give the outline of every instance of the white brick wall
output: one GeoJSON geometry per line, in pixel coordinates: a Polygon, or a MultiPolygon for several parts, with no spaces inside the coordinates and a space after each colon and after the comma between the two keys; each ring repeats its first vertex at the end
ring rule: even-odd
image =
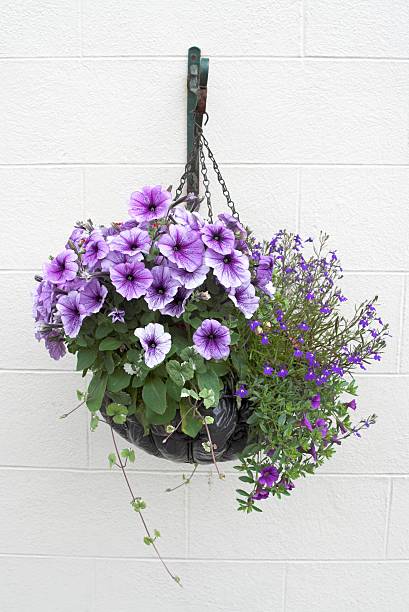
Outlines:
{"type": "Polygon", "coordinates": [[[409,224],[409,6],[407,0],[244,0],[177,1],[157,0],[1,0],[0,5],[0,231],[1,235],[0,380],[3,416],[0,432],[0,612],[128,612],[136,608],[151,612],[344,611],[405,612],[409,610],[409,438],[407,420],[409,405],[409,260],[407,231],[409,224]],[[283,226],[315,236],[320,228],[329,232],[346,265],[345,292],[358,301],[377,292],[394,337],[383,362],[360,378],[359,414],[378,412],[380,422],[360,440],[351,440],[317,476],[298,483],[290,500],[269,503],[264,514],[246,517],[234,511],[235,478],[230,464],[224,484],[203,468],[190,486],[169,496],[163,489],[180,481],[182,469],[139,453],[131,477],[149,504],[148,519],[162,531],[161,548],[185,583],[184,591],[174,588],[144,545],[120,476],[107,470],[106,456],[111,449],[107,432],[88,433],[85,412],[60,422],[59,415],[73,407],[81,377],[74,372],[71,358],[54,364],[32,337],[31,304],[32,277],[47,255],[60,247],[72,222],[85,215],[102,222],[124,217],[129,192],[145,182],[175,183],[183,167],[185,147],[185,55],[190,44],[198,44],[210,58],[208,135],[244,217],[263,236],[283,226]]]}

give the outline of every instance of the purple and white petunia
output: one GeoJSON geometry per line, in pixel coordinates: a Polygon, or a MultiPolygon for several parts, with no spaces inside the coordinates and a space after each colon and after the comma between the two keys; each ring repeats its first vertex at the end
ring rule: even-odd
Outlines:
{"type": "Polygon", "coordinates": [[[56,306],[61,318],[65,333],[69,336],[73,338],[77,336],[81,327],[83,319],[87,316],[85,312],[85,308],[83,304],[81,304],[81,297],[80,293],[76,291],[72,291],[68,295],[64,295],[60,297],[56,306]]]}
{"type": "Polygon", "coordinates": [[[107,288],[101,284],[95,277],[87,283],[80,293],[80,303],[84,306],[86,315],[94,314],[100,311],[102,307],[108,292],[107,288]]]}
{"type": "Polygon", "coordinates": [[[248,285],[250,282],[249,261],[247,257],[237,250],[233,250],[228,254],[224,254],[218,253],[208,248],[205,255],[205,264],[214,269],[214,274],[221,284],[227,288],[234,288],[243,285],[248,285]]]}
{"type": "Polygon", "coordinates": [[[255,292],[255,288],[250,282],[247,286],[243,285],[229,290],[229,296],[237,308],[244,314],[247,319],[251,318],[258,308],[260,299],[256,296],[255,292]]]}
{"type": "Polygon", "coordinates": [[[146,231],[136,227],[122,231],[117,235],[109,239],[109,246],[111,251],[118,251],[121,253],[132,256],[138,253],[149,253],[151,245],[151,239],[147,231],[146,231]]]}
{"type": "Polygon", "coordinates": [[[152,270],[152,276],[153,280],[146,293],[145,300],[151,310],[157,310],[162,309],[171,302],[176,293],[180,283],[177,279],[173,278],[172,271],[168,266],[155,266],[152,270]]]}
{"type": "Polygon", "coordinates": [[[189,272],[180,268],[179,269],[175,264],[171,265],[172,271],[172,275],[175,276],[186,289],[194,289],[202,285],[206,278],[209,271],[209,267],[205,265],[202,265],[192,272],[189,272]]]}
{"type": "Polygon", "coordinates": [[[217,360],[226,358],[229,354],[231,341],[229,329],[214,319],[205,319],[193,335],[193,340],[196,351],[203,357],[208,360],[213,359],[217,360]]]}
{"type": "Polygon", "coordinates": [[[90,235],[85,244],[85,252],[82,257],[82,262],[90,268],[95,267],[99,261],[104,259],[108,255],[109,251],[109,247],[104,238],[100,230],[93,230],[90,235]]]}
{"type": "Polygon", "coordinates": [[[111,319],[113,323],[118,322],[122,322],[122,324],[125,320],[125,311],[117,308],[115,308],[110,312],[109,311],[108,315],[111,319]]]}
{"type": "Polygon", "coordinates": [[[184,287],[179,286],[175,295],[172,299],[164,308],[160,309],[161,314],[170,316],[178,318],[182,315],[185,310],[185,305],[188,299],[192,293],[192,290],[189,290],[184,287]]]}
{"type": "Polygon", "coordinates": [[[270,282],[272,278],[272,274],[274,266],[274,257],[267,255],[261,255],[259,261],[258,268],[257,266],[256,276],[259,286],[266,286],[270,282]]]}
{"type": "Polygon", "coordinates": [[[132,262],[128,263],[122,263],[114,265],[110,270],[110,275],[112,282],[120,294],[128,300],[138,298],[144,295],[152,283],[153,279],[152,273],[140,262],[132,262]]]}
{"type": "Polygon", "coordinates": [[[205,221],[201,215],[197,212],[191,212],[187,210],[184,206],[180,205],[173,208],[172,215],[175,220],[177,224],[182,225],[189,226],[192,230],[199,231],[205,225],[205,221]]]}
{"type": "Polygon", "coordinates": [[[164,189],[159,185],[155,186],[144,186],[141,191],[132,192],[129,208],[129,215],[139,222],[149,222],[156,219],[163,218],[167,214],[171,200],[171,193],[164,189]]]}
{"type": "Polygon", "coordinates": [[[144,361],[149,368],[153,368],[162,362],[171,348],[171,335],[164,331],[163,325],[156,323],[149,323],[145,328],[137,328],[134,333],[138,337],[145,352],[144,357],[144,361]]]}
{"type": "Polygon", "coordinates": [[[244,227],[234,216],[229,213],[220,213],[218,216],[219,220],[223,222],[227,228],[231,230],[234,234],[236,238],[241,239],[246,239],[247,233],[244,227]]]}
{"type": "Polygon", "coordinates": [[[69,249],[66,249],[60,253],[48,263],[44,265],[44,280],[59,285],[63,284],[75,278],[78,270],[77,256],[75,252],[69,249]]]}
{"type": "Polygon", "coordinates": [[[219,221],[214,223],[205,225],[201,231],[202,240],[205,245],[212,250],[222,254],[229,254],[235,246],[235,237],[233,232],[227,228],[219,221]]]}
{"type": "Polygon", "coordinates": [[[172,225],[169,228],[169,233],[163,234],[158,241],[158,247],[160,252],[171,262],[175,264],[180,268],[192,272],[201,266],[203,262],[204,247],[199,233],[182,226],[172,225]]]}

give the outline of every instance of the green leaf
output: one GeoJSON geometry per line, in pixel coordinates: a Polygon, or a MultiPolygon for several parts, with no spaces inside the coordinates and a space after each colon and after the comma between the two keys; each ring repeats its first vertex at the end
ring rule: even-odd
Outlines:
{"type": "Polygon", "coordinates": [[[128,387],[131,379],[131,375],[127,374],[123,368],[119,367],[108,377],[108,381],[107,386],[108,390],[114,392],[118,392],[128,387]]]}
{"type": "Polygon", "coordinates": [[[114,422],[118,424],[122,424],[125,423],[128,412],[126,406],[120,404],[112,403],[108,405],[106,410],[108,415],[112,417],[114,422]]]}
{"type": "Polygon", "coordinates": [[[180,371],[185,381],[192,379],[194,375],[194,370],[191,363],[188,361],[181,363],[181,369],[180,371]]]}
{"type": "Polygon", "coordinates": [[[182,387],[177,385],[169,378],[168,378],[166,382],[167,395],[177,402],[180,400],[182,387]]]}
{"type": "Polygon", "coordinates": [[[88,408],[91,412],[96,412],[100,409],[102,402],[106,389],[107,379],[108,375],[105,373],[98,372],[93,375],[91,382],[88,387],[86,403],[88,408]]]}
{"type": "Polygon", "coordinates": [[[114,372],[115,366],[114,360],[111,352],[107,352],[105,353],[104,354],[104,359],[105,369],[107,370],[108,374],[112,374],[114,372]]]}
{"type": "Polygon", "coordinates": [[[182,420],[182,431],[190,437],[195,438],[196,436],[202,428],[203,425],[201,420],[193,416],[192,411],[190,404],[186,402],[182,402],[180,405],[180,412],[182,420]]]}
{"type": "Polygon", "coordinates": [[[128,350],[126,355],[128,361],[136,365],[140,363],[141,361],[141,352],[135,349],[131,349],[129,350],[128,350]]]}
{"type": "Polygon", "coordinates": [[[214,395],[214,401],[213,406],[217,405],[219,399],[220,391],[223,385],[216,373],[212,370],[208,369],[202,373],[197,373],[197,378],[200,390],[207,389],[213,391],[214,395]]]}
{"type": "Polygon", "coordinates": [[[77,365],[76,367],[77,371],[85,370],[91,366],[95,361],[97,357],[97,352],[95,349],[91,349],[85,348],[87,349],[79,349],[77,355],[77,365]]]}
{"type": "Polygon", "coordinates": [[[182,366],[178,361],[174,360],[169,360],[166,364],[166,369],[168,374],[174,383],[179,386],[183,387],[185,380],[182,371],[182,366]]]}
{"type": "Polygon", "coordinates": [[[221,377],[227,374],[230,370],[228,363],[223,361],[218,361],[220,362],[212,362],[211,367],[212,370],[220,377],[221,377]]]}
{"type": "Polygon", "coordinates": [[[116,463],[116,457],[115,453],[110,453],[108,456],[108,460],[110,468],[112,468],[116,463]]]}
{"type": "Polygon", "coordinates": [[[178,407],[178,403],[174,400],[171,397],[167,396],[167,406],[165,412],[162,414],[158,414],[152,411],[147,407],[145,407],[145,417],[148,424],[152,424],[165,425],[170,423],[175,418],[178,407]]]}
{"type": "Polygon", "coordinates": [[[281,413],[277,420],[277,423],[280,427],[284,425],[286,421],[287,416],[286,413],[281,413]]]}
{"type": "Polygon", "coordinates": [[[163,381],[159,378],[151,374],[146,380],[142,390],[142,397],[146,407],[155,413],[162,414],[166,411],[167,404],[166,399],[166,387],[163,381]]]}
{"type": "Polygon", "coordinates": [[[99,324],[95,331],[95,338],[97,339],[101,339],[106,337],[112,331],[113,327],[113,326],[111,322],[106,320],[99,324]]]}
{"type": "Polygon", "coordinates": [[[123,343],[123,340],[121,340],[117,338],[111,337],[107,337],[102,340],[99,345],[99,350],[102,351],[109,351],[118,349],[123,343]]]}

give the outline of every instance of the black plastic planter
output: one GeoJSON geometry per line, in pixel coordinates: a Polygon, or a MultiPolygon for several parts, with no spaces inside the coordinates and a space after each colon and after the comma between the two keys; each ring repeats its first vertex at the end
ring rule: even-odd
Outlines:
{"type": "MultiPolygon", "coordinates": [[[[206,464],[212,462],[212,455],[203,448],[202,443],[209,441],[204,427],[196,437],[192,438],[178,430],[174,431],[170,437],[166,431],[166,425],[151,425],[149,434],[145,436],[143,427],[135,415],[129,416],[124,424],[117,424],[105,413],[105,407],[110,401],[107,397],[100,411],[104,418],[118,434],[132,444],[142,449],[149,454],[175,462],[206,464]]],[[[203,409],[203,414],[214,417],[214,422],[208,426],[213,444],[216,446],[214,453],[218,462],[234,460],[247,444],[248,432],[247,420],[251,411],[248,400],[242,399],[240,405],[237,397],[232,394],[231,390],[227,391],[222,396],[217,407],[210,409],[203,409]]],[[[175,427],[180,418],[178,413],[172,423],[175,427]]]]}

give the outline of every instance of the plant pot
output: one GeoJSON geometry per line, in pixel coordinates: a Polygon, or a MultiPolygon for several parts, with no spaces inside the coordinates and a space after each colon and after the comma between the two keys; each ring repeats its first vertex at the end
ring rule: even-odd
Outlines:
{"type": "MultiPolygon", "coordinates": [[[[212,462],[212,454],[203,448],[202,443],[209,441],[204,427],[194,439],[177,429],[170,436],[166,431],[166,425],[151,425],[149,433],[144,436],[144,429],[135,415],[128,416],[125,424],[116,424],[106,413],[105,409],[110,400],[106,397],[101,408],[101,413],[106,422],[124,439],[149,454],[175,462],[207,464],[212,462]]],[[[201,414],[214,417],[214,422],[208,426],[212,441],[215,446],[214,453],[218,462],[229,461],[237,458],[247,444],[248,430],[247,420],[250,413],[249,401],[243,399],[239,402],[238,398],[232,394],[231,390],[226,389],[218,404],[214,409],[200,409],[201,414]]],[[[179,411],[171,424],[176,427],[180,420],[179,411]]]]}

